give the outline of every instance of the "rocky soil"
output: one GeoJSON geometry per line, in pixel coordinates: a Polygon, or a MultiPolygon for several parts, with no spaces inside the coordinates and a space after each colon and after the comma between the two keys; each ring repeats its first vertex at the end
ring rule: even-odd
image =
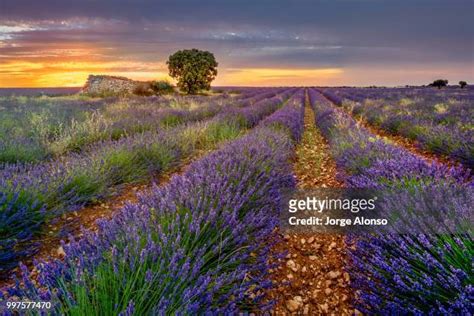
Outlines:
{"type": "MultiPolygon", "coordinates": [[[[352,306],[353,294],[350,288],[350,276],[345,270],[347,263],[346,251],[347,247],[344,236],[336,234],[308,233],[296,233],[281,231],[282,241],[275,246],[275,253],[286,253],[286,258],[277,260],[278,266],[271,271],[272,280],[276,286],[269,293],[270,298],[277,301],[271,313],[278,315],[296,314],[303,315],[348,315],[359,314],[352,306]]],[[[316,188],[326,187],[342,188],[344,184],[336,179],[337,170],[335,163],[331,158],[329,146],[315,126],[314,121],[314,113],[307,104],[305,111],[305,131],[301,143],[297,146],[294,167],[294,171],[297,178],[299,188],[316,188]]]]}

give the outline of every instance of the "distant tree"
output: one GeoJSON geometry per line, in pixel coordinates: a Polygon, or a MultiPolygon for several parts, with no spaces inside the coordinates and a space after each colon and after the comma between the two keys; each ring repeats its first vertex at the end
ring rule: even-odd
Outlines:
{"type": "Polygon", "coordinates": [[[465,81],[459,81],[459,84],[461,88],[465,88],[463,87],[467,86],[467,82],[465,81]]]}
{"type": "Polygon", "coordinates": [[[447,86],[448,82],[448,80],[442,79],[437,79],[439,80],[435,80],[432,84],[431,82],[430,86],[434,87],[438,87],[436,88],[441,89],[441,87],[443,87],[447,86]]]}
{"type": "Polygon", "coordinates": [[[196,49],[192,49],[190,50],[182,50],[178,51],[169,57],[167,63],[169,70],[169,75],[177,80],[177,86],[182,90],[189,94],[193,94],[201,90],[209,90],[211,82],[214,80],[217,74],[217,68],[218,64],[213,54],[207,51],[203,51],[196,49]]]}

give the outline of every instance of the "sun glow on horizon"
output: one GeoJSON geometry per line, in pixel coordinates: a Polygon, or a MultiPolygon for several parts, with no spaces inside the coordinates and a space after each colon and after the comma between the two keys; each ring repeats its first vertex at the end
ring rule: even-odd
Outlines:
{"type": "MultiPolygon", "coordinates": [[[[131,79],[143,81],[156,80],[173,80],[169,77],[165,63],[161,62],[118,61],[105,62],[80,60],[82,61],[60,61],[56,62],[42,61],[27,61],[17,60],[0,64],[0,87],[82,87],[90,74],[96,74],[119,76],[123,76],[131,79]]],[[[222,68],[219,73],[213,85],[229,85],[242,86],[246,85],[265,86],[298,85],[312,84],[334,78],[343,73],[341,68],[300,69],[282,68],[222,68]]]]}
{"type": "Polygon", "coordinates": [[[293,86],[312,85],[334,79],[344,73],[343,68],[317,68],[309,69],[287,68],[230,68],[224,70],[221,76],[216,79],[216,84],[220,85],[253,86],[283,86],[288,85],[293,86]]]}
{"type": "Polygon", "coordinates": [[[51,62],[14,61],[0,64],[0,87],[82,87],[90,74],[98,74],[127,77],[131,79],[144,81],[153,80],[170,79],[162,63],[149,63],[121,61],[113,62],[103,62],[87,61],[73,62],[69,61],[51,62]]]}

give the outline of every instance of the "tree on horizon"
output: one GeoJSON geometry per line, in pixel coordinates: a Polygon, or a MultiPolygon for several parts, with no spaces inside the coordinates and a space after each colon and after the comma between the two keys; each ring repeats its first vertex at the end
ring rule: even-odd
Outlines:
{"type": "Polygon", "coordinates": [[[217,68],[218,64],[214,56],[211,52],[199,50],[194,48],[189,50],[180,50],[169,56],[167,63],[169,70],[169,75],[173,78],[177,80],[177,86],[188,94],[194,94],[201,90],[209,90],[211,86],[211,83],[217,75],[217,68]]]}

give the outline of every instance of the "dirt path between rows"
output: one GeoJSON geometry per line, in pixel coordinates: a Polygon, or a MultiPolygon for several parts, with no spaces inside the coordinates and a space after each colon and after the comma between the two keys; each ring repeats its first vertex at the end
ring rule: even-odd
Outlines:
{"type": "MultiPolygon", "coordinates": [[[[278,244],[275,248],[276,253],[287,253],[286,258],[278,260],[279,266],[271,271],[271,278],[276,286],[268,293],[270,298],[277,302],[271,313],[278,315],[297,314],[308,315],[319,315],[323,314],[334,315],[352,315],[357,312],[351,305],[353,294],[349,287],[350,277],[345,270],[348,260],[346,252],[347,247],[343,235],[330,234],[300,233],[282,232],[283,241],[278,244]]],[[[341,188],[345,185],[336,179],[336,164],[330,155],[329,146],[315,126],[314,116],[307,97],[304,124],[305,129],[302,140],[296,149],[296,157],[294,165],[294,171],[300,189],[308,188],[327,187],[341,188]]]]}

